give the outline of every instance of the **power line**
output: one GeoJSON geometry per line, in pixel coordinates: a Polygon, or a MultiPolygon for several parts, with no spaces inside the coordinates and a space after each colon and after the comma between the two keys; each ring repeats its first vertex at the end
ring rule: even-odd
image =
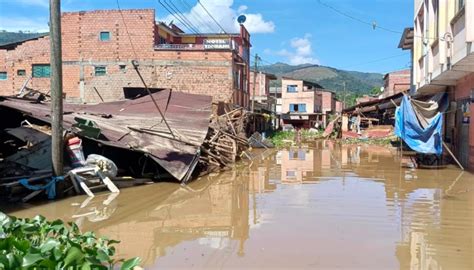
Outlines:
{"type": "Polygon", "coordinates": [[[213,32],[214,31],[213,28],[210,23],[201,17],[199,13],[196,12],[195,14],[193,13],[192,12],[193,7],[185,0],[180,0],[181,3],[185,5],[185,8],[187,8],[191,11],[190,12],[189,14],[199,23],[203,26],[206,26],[209,30],[209,32],[213,32]]]}
{"type": "MultiPolygon", "coordinates": [[[[184,21],[191,27],[196,34],[199,34],[199,31],[193,23],[189,21],[186,17],[177,7],[172,1],[169,1],[171,3],[167,5],[176,12],[178,16],[180,16],[183,20],[184,21]]],[[[163,1],[166,3],[168,2],[165,0],[163,1]]]]}
{"type": "Polygon", "coordinates": [[[120,6],[119,0],[116,0],[117,7],[121,16],[123,24],[124,24],[127,35],[129,39],[132,50],[136,59],[138,58],[138,56],[133,44],[130,33],[129,32],[125,19],[120,6]]]}
{"type": "Polygon", "coordinates": [[[191,32],[196,32],[193,29],[184,22],[182,21],[180,17],[168,8],[167,5],[164,4],[160,1],[162,0],[157,0],[159,4],[167,10],[169,14],[176,18],[178,21],[182,23],[184,27],[185,27],[191,32]]]}
{"type": "Polygon", "coordinates": [[[217,25],[225,34],[228,34],[225,30],[219,23],[212,15],[207,9],[201,2],[202,1],[198,0],[197,2],[204,10],[209,16],[217,25]]]}
{"type": "MultiPolygon", "coordinates": [[[[360,23],[365,24],[371,26],[375,31],[377,28],[388,32],[398,34],[403,34],[403,32],[401,31],[395,30],[378,25],[376,21],[370,22],[364,20],[356,17],[332,6],[320,0],[318,0],[319,4],[320,4],[334,11],[334,12],[343,16],[351,19],[360,23]]],[[[435,40],[438,38],[433,38],[421,36],[414,35],[413,37],[424,39],[430,39],[435,40]]],[[[442,38],[440,38],[440,40],[445,40],[442,38]]]]}
{"type": "Polygon", "coordinates": [[[343,67],[343,69],[351,68],[352,67],[365,65],[373,63],[380,62],[391,59],[403,56],[407,56],[410,54],[404,53],[402,54],[400,54],[387,57],[377,59],[366,62],[361,63],[349,66],[343,67]]]}

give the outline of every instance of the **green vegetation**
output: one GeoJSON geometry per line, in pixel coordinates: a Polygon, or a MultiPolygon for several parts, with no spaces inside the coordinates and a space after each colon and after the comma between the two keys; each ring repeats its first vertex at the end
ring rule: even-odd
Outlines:
{"type": "Polygon", "coordinates": [[[359,138],[349,138],[341,140],[342,143],[345,144],[367,144],[374,145],[387,146],[391,146],[391,141],[395,139],[397,137],[389,136],[391,137],[377,138],[365,138],[367,139],[359,138]]]}
{"type": "MultiPolygon", "coordinates": [[[[280,148],[281,148],[293,145],[295,142],[296,131],[277,131],[272,134],[270,134],[269,139],[275,147],[280,148]]],[[[322,131],[315,131],[305,129],[301,131],[301,138],[303,142],[313,140],[320,138],[321,138],[322,134],[322,131]]]]}
{"type": "Polygon", "coordinates": [[[344,96],[347,103],[350,106],[354,104],[355,98],[359,97],[365,94],[371,94],[372,89],[376,88],[379,89],[383,84],[383,75],[379,73],[366,73],[362,72],[341,70],[329,67],[308,64],[298,65],[294,66],[282,63],[278,63],[271,65],[263,66],[259,69],[276,75],[280,79],[273,81],[271,86],[281,86],[281,77],[283,76],[301,79],[319,84],[323,87],[327,89],[333,90],[337,93],[340,100],[344,100],[344,96]],[[344,81],[346,85],[346,90],[344,94],[344,81]]]}
{"type": "Polygon", "coordinates": [[[114,259],[115,249],[113,245],[120,242],[113,240],[109,240],[105,238],[98,238],[91,232],[81,233],[77,225],[72,223],[65,224],[62,220],[48,221],[43,216],[37,216],[32,219],[21,219],[6,215],[0,212],[0,269],[113,269],[115,265],[121,263],[121,269],[132,269],[139,264],[140,258],[134,258],[126,261],[114,259]]]}

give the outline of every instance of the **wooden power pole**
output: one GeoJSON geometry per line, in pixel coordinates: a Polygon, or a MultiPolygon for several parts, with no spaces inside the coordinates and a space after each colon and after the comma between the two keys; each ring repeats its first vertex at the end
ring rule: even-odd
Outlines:
{"type": "Polygon", "coordinates": [[[63,120],[63,101],[62,78],[62,59],[61,36],[61,19],[60,0],[50,0],[50,47],[51,87],[51,111],[52,141],[52,157],[53,173],[55,176],[59,176],[63,175],[63,126],[62,128],[63,120]]]}

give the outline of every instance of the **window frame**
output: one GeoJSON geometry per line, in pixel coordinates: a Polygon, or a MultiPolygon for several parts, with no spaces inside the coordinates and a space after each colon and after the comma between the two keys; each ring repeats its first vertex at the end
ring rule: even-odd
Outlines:
{"type": "Polygon", "coordinates": [[[298,85],[287,85],[286,89],[287,91],[287,93],[297,93],[298,91],[298,85]],[[290,91],[290,89],[294,89],[294,91],[290,91]]]}
{"type": "Polygon", "coordinates": [[[50,64],[33,64],[32,67],[32,78],[50,78],[51,76],[51,68],[50,64]],[[36,70],[39,68],[41,70],[36,70]]]}
{"type": "Polygon", "coordinates": [[[112,38],[110,37],[112,36],[110,31],[100,31],[99,34],[99,40],[102,42],[107,42],[111,41],[112,38]],[[103,39],[103,35],[102,37],[103,34],[108,34],[108,35],[107,39],[103,39]]]}
{"type": "Polygon", "coordinates": [[[24,69],[18,69],[16,73],[17,73],[17,76],[26,76],[26,70],[24,69]],[[22,73],[24,74],[19,74],[22,73]]]}
{"type": "Polygon", "coordinates": [[[102,76],[106,76],[107,74],[107,66],[101,65],[97,65],[99,66],[94,66],[94,75],[95,77],[102,76]],[[102,68],[104,69],[104,73],[102,74],[103,73],[98,73],[98,69],[102,69],[102,68]]]}
{"type": "Polygon", "coordinates": [[[0,81],[8,80],[8,72],[6,71],[0,71],[0,81]],[[4,73],[5,77],[2,76],[4,73]]]}

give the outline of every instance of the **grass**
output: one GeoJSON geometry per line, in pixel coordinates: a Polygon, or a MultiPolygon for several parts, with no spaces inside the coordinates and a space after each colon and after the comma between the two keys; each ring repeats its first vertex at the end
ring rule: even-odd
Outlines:
{"type": "MultiPolygon", "coordinates": [[[[273,144],[276,148],[281,148],[293,145],[295,142],[296,131],[277,131],[270,134],[269,139],[273,144]]],[[[304,128],[301,132],[302,141],[307,141],[314,140],[320,138],[323,132],[321,131],[312,131],[305,129],[304,128]]]]}
{"type": "Polygon", "coordinates": [[[349,138],[341,140],[342,143],[345,144],[365,144],[374,145],[387,146],[391,146],[391,141],[395,139],[394,138],[393,136],[389,136],[391,137],[377,138],[362,139],[358,138],[349,138]]]}

